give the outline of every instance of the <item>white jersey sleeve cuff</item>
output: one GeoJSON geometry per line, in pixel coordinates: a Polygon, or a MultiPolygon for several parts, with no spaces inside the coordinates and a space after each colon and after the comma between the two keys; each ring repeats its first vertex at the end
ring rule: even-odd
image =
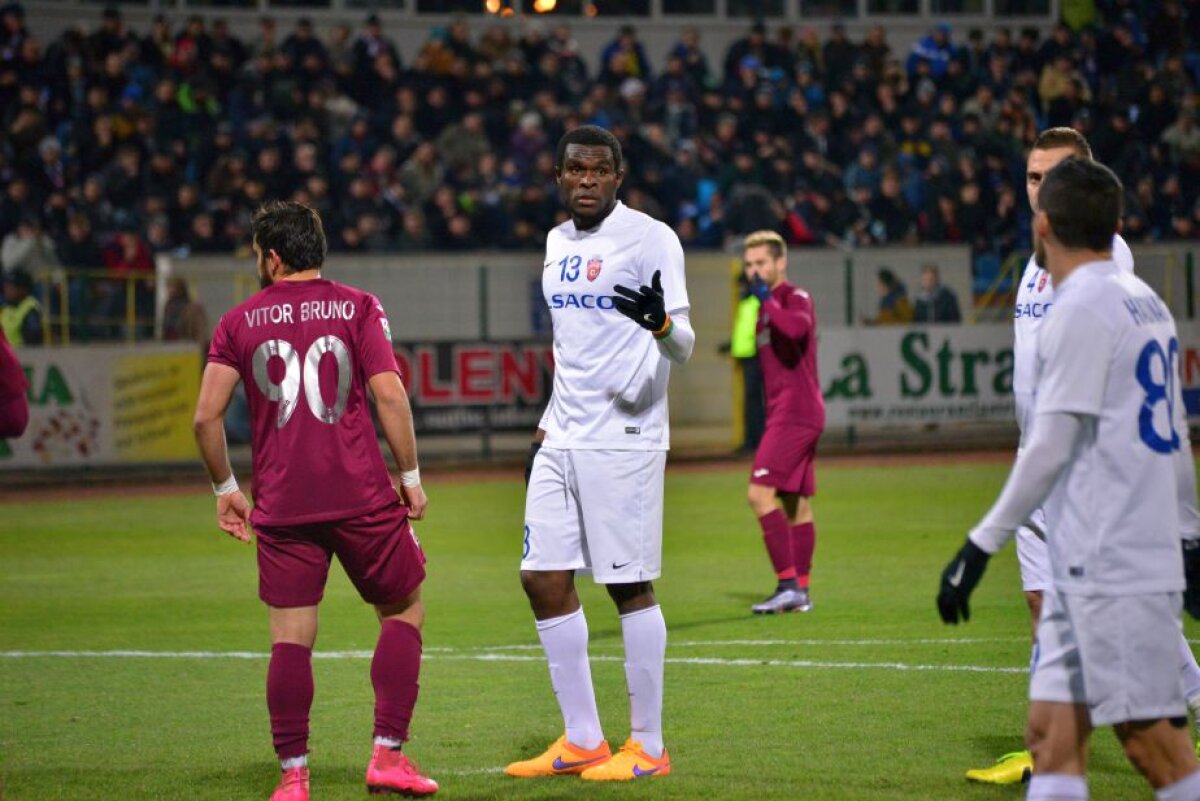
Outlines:
{"type": "Polygon", "coordinates": [[[688,360],[693,351],[695,342],[695,333],[691,326],[687,309],[670,312],[672,328],[668,336],[656,340],[656,344],[663,356],[675,363],[682,364],[688,360]]]}

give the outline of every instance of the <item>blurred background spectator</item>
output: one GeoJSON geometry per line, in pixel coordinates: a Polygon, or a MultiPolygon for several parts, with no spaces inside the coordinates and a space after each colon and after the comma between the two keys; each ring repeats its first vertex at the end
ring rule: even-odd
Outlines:
{"type": "Polygon", "coordinates": [[[938,265],[930,263],[922,266],[920,280],[920,290],[916,297],[913,312],[913,323],[959,323],[962,319],[958,300],[953,290],[941,283],[938,265]]]}
{"type": "MultiPolygon", "coordinates": [[[[620,26],[589,69],[567,23],[470,26],[464,17],[433,28],[416,52],[401,53],[374,13],[355,26],[262,17],[255,35],[242,39],[219,17],[157,15],[143,31],[127,26],[118,8],[107,8],[93,31],[69,26],[46,42],[26,31],[20,5],[7,5],[0,52],[0,236],[4,266],[104,268],[118,274],[149,270],[154,253],[221,253],[244,247],[249,215],[265,199],[292,197],[323,212],[333,251],[375,252],[480,248],[537,249],[562,213],[555,200],[553,145],[566,129],[583,122],[607,126],[620,138],[630,164],[622,194],[626,202],[675,226],[688,248],[718,248],[751,229],[774,228],[793,246],[965,242],[984,280],[1011,254],[1030,249],[1029,211],[1020,198],[1025,150],[1041,128],[1056,124],[1077,126],[1124,182],[1129,195],[1124,230],[1133,243],[1199,236],[1200,139],[1194,91],[1200,60],[1192,32],[1200,27],[1200,6],[1191,2],[1097,2],[1093,13],[1051,29],[963,31],[941,22],[907,52],[896,52],[881,25],[856,40],[843,24],[792,26],[752,22],[724,54],[705,47],[698,29],[686,26],[660,62],[651,57],[633,25],[620,26]]],[[[117,299],[99,297],[106,314],[117,299]]]]}

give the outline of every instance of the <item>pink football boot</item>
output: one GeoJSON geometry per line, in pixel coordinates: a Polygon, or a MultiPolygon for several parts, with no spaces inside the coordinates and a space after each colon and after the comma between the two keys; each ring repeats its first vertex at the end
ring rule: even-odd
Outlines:
{"type": "Polygon", "coordinates": [[[298,767],[285,770],[279,784],[271,796],[270,801],[309,801],[310,797],[309,782],[309,771],[307,767],[298,767]]]}
{"type": "Polygon", "coordinates": [[[392,749],[383,745],[376,745],[366,773],[366,783],[370,794],[395,794],[411,797],[422,797],[431,795],[437,792],[438,786],[436,782],[420,774],[415,764],[401,751],[392,749]]]}

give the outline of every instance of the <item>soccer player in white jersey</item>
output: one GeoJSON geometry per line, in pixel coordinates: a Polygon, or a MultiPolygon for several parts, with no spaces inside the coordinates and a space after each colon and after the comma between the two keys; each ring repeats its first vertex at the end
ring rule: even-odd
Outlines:
{"type": "MultiPolygon", "coordinates": [[[[1019,284],[1014,313],[1014,358],[1013,391],[1022,443],[1029,437],[1036,386],[1037,333],[1054,301],[1054,285],[1047,270],[1031,255],[1019,284]]],[[[1053,588],[1049,556],[1045,541],[1047,525],[1044,511],[1040,508],[1017,530],[1016,545],[1023,589],[1031,617],[1031,626],[1035,637],[1044,592],[1053,588]]],[[[1086,139],[1072,128],[1061,127],[1044,130],[1035,141],[1027,159],[1026,190],[1031,209],[1036,212],[1039,187],[1045,174],[1063,159],[1072,156],[1091,160],[1092,152],[1086,139]]],[[[1028,779],[1033,767],[1031,752],[1024,750],[1005,754],[991,767],[967,770],[966,778],[973,781],[996,784],[1010,784],[1028,779]]],[[[1200,704],[1200,669],[1185,638],[1180,636],[1181,673],[1189,706],[1195,710],[1200,704]]],[[[1134,273],[1133,255],[1122,237],[1114,235],[1112,241],[1112,259],[1121,271],[1134,273]]],[[[1195,524],[1195,514],[1190,514],[1184,524],[1195,524]]]]}
{"type": "Polygon", "coordinates": [[[660,575],[664,471],[669,440],[667,392],[671,363],[684,364],[693,350],[695,336],[689,324],[683,249],[671,228],[619,202],[615,196],[625,174],[620,145],[608,130],[584,125],[565,134],[557,148],[556,173],[560,196],[572,218],[548,233],[542,287],[553,318],[555,367],[553,393],[530,450],[521,577],[548,661],[552,686],[564,720],[565,732],[541,756],[507,765],[506,774],[521,777],[579,774],[586,780],[623,780],[668,774],[671,768],[661,729],[666,628],[651,582],[660,575]],[[574,584],[575,570],[590,569],[596,582],[604,585],[620,613],[631,716],[631,736],[617,754],[612,754],[601,729],[590,673],[587,624],[574,584]]]}
{"type": "Polygon", "coordinates": [[[1094,726],[1112,725],[1131,762],[1153,787],[1157,801],[1200,801],[1200,770],[1186,730],[1186,706],[1178,668],[1179,618],[1185,587],[1189,613],[1200,612],[1194,578],[1200,570],[1195,532],[1181,522],[1196,509],[1195,475],[1178,377],[1179,342],[1168,308],[1142,280],[1118,268],[1112,258],[1112,236],[1119,224],[1123,189],[1112,171],[1090,160],[1069,157],[1045,174],[1033,223],[1037,262],[1049,270],[1056,289],[1055,307],[1037,337],[1037,388],[1029,436],[1001,495],[943,573],[937,602],[942,618],[950,624],[969,617],[969,596],[982,576],[988,560],[1044,502],[1051,525],[1047,535],[1054,588],[1045,591],[1030,682],[1028,737],[1035,761],[1026,801],[1087,801],[1087,743],[1094,726]]]}

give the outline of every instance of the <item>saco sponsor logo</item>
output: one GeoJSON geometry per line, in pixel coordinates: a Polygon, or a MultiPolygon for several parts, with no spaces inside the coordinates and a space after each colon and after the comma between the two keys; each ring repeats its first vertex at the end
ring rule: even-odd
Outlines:
{"type": "Polygon", "coordinates": [[[1019,303],[1014,306],[1014,318],[1018,319],[1027,318],[1039,319],[1045,316],[1053,304],[1051,303],[1019,303]]]}
{"type": "Polygon", "coordinates": [[[555,309],[568,309],[572,308],[610,310],[615,308],[612,295],[597,295],[586,293],[555,293],[550,296],[550,308],[555,309]]]}

